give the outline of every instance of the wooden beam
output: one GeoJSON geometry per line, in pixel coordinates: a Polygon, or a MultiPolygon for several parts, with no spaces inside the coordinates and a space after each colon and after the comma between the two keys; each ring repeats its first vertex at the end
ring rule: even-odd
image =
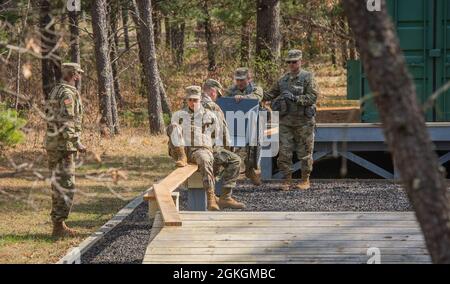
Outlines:
{"type": "Polygon", "coordinates": [[[173,201],[172,192],[185,182],[188,178],[198,170],[198,165],[189,165],[184,167],[178,168],[161,181],[158,183],[153,185],[153,191],[160,209],[163,220],[165,226],[182,226],[181,218],[173,201]]]}

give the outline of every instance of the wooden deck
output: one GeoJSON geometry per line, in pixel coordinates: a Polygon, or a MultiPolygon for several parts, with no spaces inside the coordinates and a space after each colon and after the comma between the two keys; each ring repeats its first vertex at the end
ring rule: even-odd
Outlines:
{"type": "Polygon", "coordinates": [[[274,263],[366,263],[373,256],[366,253],[369,248],[375,247],[380,250],[381,263],[431,263],[418,223],[417,223],[413,212],[379,212],[375,213],[357,212],[195,212],[181,212],[182,227],[164,227],[162,217],[157,214],[143,263],[147,264],[158,263],[174,263],[178,264],[191,263],[261,263],[265,264],[274,263]]]}

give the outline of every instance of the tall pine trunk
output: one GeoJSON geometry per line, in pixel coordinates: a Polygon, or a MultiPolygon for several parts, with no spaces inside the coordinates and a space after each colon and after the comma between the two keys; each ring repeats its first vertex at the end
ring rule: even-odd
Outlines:
{"type": "Polygon", "coordinates": [[[211,17],[209,11],[209,0],[203,0],[202,6],[204,21],[203,19],[203,24],[206,43],[208,60],[208,70],[211,71],[215,71],[216,69],[215,50],[213,38],[213,34],[211,22],[211,17]]]}
{"type": "Polygon", "coordinates": [[[172,57],[173,61],[179,69],[183,65],[184,55],[184,51],[185,29],[185,24],[184,20],[180,20],[178,21],[173,21],[175,22],[170,21],[170,27],[171,37],[170,35],[171,45],[172,57]]]}
{"type": "MultiPolygon", "coordinates": [[[[79,30],[79,12],[75,11],[69,11],[68,14],[69,23],[70,37],[70,53],[71,61],[77,63],[81,65],[80,39],[79,30]]],[[[76,86],[79,91],[81,90],[81,80],[80,80],[76,82],[76,86]]]]}
{"type": "Polygon", "coordinates": [[[101,118],[100,120],[101,128],[102,135],[115,134],[115,128],[112,111],[112,98],[114,95],[114,89],[111,64],[110,63],[108,35],[108,25],[106,13],[107,11],[107,0],[94,0],[92,4],[92,26],[94,38],[96,61],[96,65],[98,81],[98,93],[99,97],[101,118]]]}
{"type": "Polygon", "coordinates": [[[375,100],[383,126],[387,144],[395,161],[410,201],[414,209],[424,235],[428,250],[434,263],[450,263],[450,201],[444,172],[441,168],[426,126],[423,110],[417,101],[415,85],[410,75],[392,22],[389,17],[385,0],[381,0],[381,11],[371,12],[367,10],[366,1],[354,0],[344,0],[344,6],[350,26],[354,33],[365,71],[371,89],[375,95],[375,100]]]}
{"type": "Polygon", "coordinates": [[[280,4],[279,0],[257,0],[257,10],[256,53],[256,58],[257,64],[255,69],[256,71],[256,76],[260,79],[264,79],[270,85],[274,82],[277,66],[277,62],[280,56],[281,39],[280,30],[280,4]]]}
{"type": "Polygon", "coordinates": [[[152,6],[150,0],[138,0],[136,1],[139,14],[139,40],[142,46],[142,58],[149,89],[148,98],[148,109],[150,129],[150,134],[164,134],[165,130],[163,116],[160,93],[160,87],[161,81],[159,75],[156,58],[156,50],[154,40],[154,35],[152,17],[152,6]]]}
{"type": "Polygon", "coordinates": [[[122,23],[124,35],[124,41],[126,50],[128,50],[130,47],[129,34],[128,22],[129,16],[129,7],[130,5],[128,0],[124,1],[122,1],[121,9],[122,23]]]}
{"type": "Polygon", "coordinates": [[[38,4],[40,8],[40,21],[41,43],[41,49],[42,57],[41,61],[42,67],[42,78],[44,97],[47,100],[51,90],[61,78],[61,71],[60,67],[61,63],[58,58],[59,58],[58,51],[54,49],[58,40],[58,36],[55,31],[55,22],[52,18],[51,14],[52,8],[50,1],[44,0],[39,0],[38,4]]]}

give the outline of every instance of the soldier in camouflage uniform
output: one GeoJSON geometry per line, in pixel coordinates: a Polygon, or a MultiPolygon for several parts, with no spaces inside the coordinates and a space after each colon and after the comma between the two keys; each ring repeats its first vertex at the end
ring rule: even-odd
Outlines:
{"type": "Polygon", "coordinates": [[[207,194],[207,206],[209,211],[216,211],[220,210],[216,200],[215,191],[214,162],[213,148],[214,144],[212,136],[216,133],[206,133],[206,129],[214,129],[219,125],[219,121],[213,112],[204,108],[201,103],[201,87],[197,86],[191,86],[186,89],[186,97],[187,107],[183,108],[178,114],[173,116],[172,120],[172,124],[168,126],[167,133],[170,137],[169,148],[169,153],[175,160],[179,160],[179,156],[180,152],[184,152],[187,157],[187,161],[197,164],[201,173],[203,182],[203,186],[207,194]],[[181,126],[187,122],[181,121],[184,119],[189,119],[188,124],[188,130],[181,126]],[[190,130],[189,137],[187,137],[188,133],[182,131],[190,130]],[[172,140],[183,137],[181,140],[175,141],[172,140]],[[197,126],[196,122],[202,124],[197,126]]]}
{"type": "MultiPolygon", "coordinates": [[[[235,70],[235,85],[234,85],[226,91],[226,96],[235,98],[236,102],[239,102],[244,99],[257,99],[261,103],[263,96],[263,89],[259,86],[253,83],[251,79],[250,73],[248,68],[242,67],[235,70]]],[[[248,146],[242,151],[238,151],[242,156],[244,160],[245,168],[245,173],[246,177],[250,179],[254,185],[261,185],[260,176],[256,174],[255,170],[258,168],[257,161],[258,147],[254,146],[248,146]]]]}
{"type": "Polygon", "coordinates": [[[77,152],[86,152],[86,149],[80,141],[82,128],[82,121],[83,109],[81,97],[75,86],[76,82],[81,79],[81,75],[83,71],[77,63],[64,63],[62,66],[62,76],[63,80],[53,88],[49,96],[46,107],[47,130],[46,134],[45,145],[47,151],[49,168],[52,175],[51,183],[52,191],[52,204],[51,217],[53,224],[53,236],[58,237],[73,236],[77,233],[73,229],[68,228],[64,221],[68,218],[73,202],[75,187],[75,159],[77,152]]]}
{"type": "Polygon", "coordinates": [[[217,80],[209,79],[204,83],[201,101],[204,108],[214,112],[219,121],[219,136],[221,133],[221,144],[224,146],[215,145],[213,151],[215,172],[218,172],[220,168],[224,168],[221,174],[223,184],[222,187],[222,194],[219,199],[218,203],[221,209],[229,208],[236,209],[244,209],[246,205],[232,198],[232,189],[236,187],[236,181],[239,176],[240,166],[241,160],[239,156],[229,150],[229,146],[230,146],[228,126],[223,112],[219,106],[215,102],[219,96],[222,96],[222,86],[217,80]]]}
{"type": "Polygon", "coordinates": [[[272,101],[272,109],[279,112],[280,117],[279,126],[280,147],[279,151],[278,166],[286,178],[281,189],[286,190],[292,188],[292,158],[294,150],[301,163],[301,171],[302,177],[300,182],[294,186],[299,189],[309,189],[310,186],[309,177],[312,170],[313,162],[312,153],[313,155],[314,138],[316,103],[318,95],[318,91],[314,79],[313,74],[301,69],[301,64],[302,52],[299,50],[290,50],[286,59],[290,72],[281,77],[274,85],[268,94],[264,94],[264,100],[268,101],[272,101]]]}

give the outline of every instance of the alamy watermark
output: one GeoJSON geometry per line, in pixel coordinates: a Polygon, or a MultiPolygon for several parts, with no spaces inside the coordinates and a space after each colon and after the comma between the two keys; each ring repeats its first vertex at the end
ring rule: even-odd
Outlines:
{"type": "Polygon", "coordinates": [[[67,10],[71,12],[80,12],[81,10],[81,0],[67,0],[66,5],[67,10]]]}
{"type": "Polygon", "coordinates": [[[367,10],[370,12],[377,12],[381,11],[381,0],[367,0],[367,10]]]}

